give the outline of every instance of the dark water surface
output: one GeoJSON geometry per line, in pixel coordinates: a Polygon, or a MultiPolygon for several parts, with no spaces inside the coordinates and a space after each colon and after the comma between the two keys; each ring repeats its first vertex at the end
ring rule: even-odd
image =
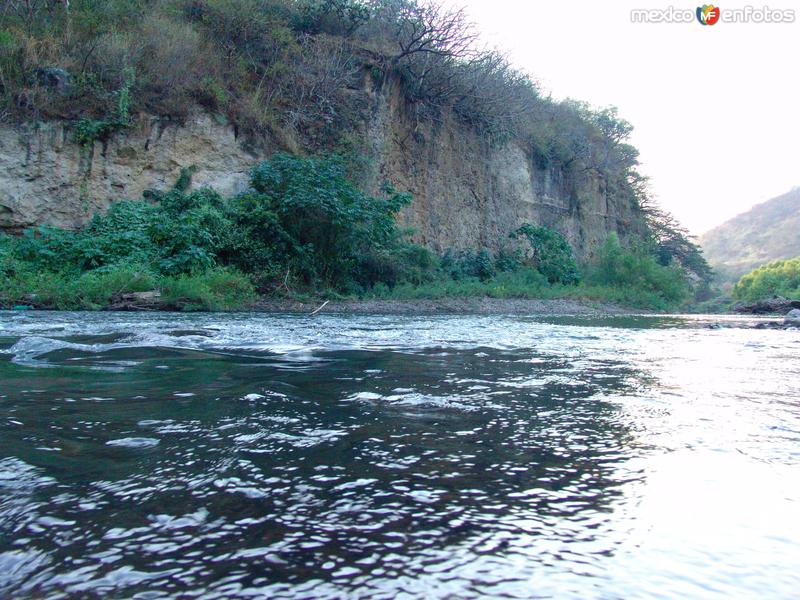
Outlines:
{"type": "Polygon", "coordinates": [[[0,597],[251,598],[797,598],[800,594],[800,332],[706,328],[701,317],[542,318],[511,316],[446,316],[438,317],[12,313],[0,313],[0,597]]]}

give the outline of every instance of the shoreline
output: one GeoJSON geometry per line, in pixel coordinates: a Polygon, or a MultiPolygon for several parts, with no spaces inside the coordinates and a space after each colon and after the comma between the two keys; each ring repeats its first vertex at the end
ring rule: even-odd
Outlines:
{"type": "MultiPolygon", "coordinates": [[[[669,315],[677,312],[650,309],[585,298],[497,298],[481,296],[405,299],[351,299],[333,300],[315,299],[305,300],[283,297],[262,297],[254,302],[235,309],[207,310],[196,308],[187,309],[178,304],[161,300],[160,296],[151,292],[127,294],[104,306],[94,308],[60,309],[47,306],[25,305],[0,305],[0,311],[29,312],[49,312],[65,310],[69,312],[159,312],[238,313],[257,312],[279,314],[303,314],[311,316],[321,314],[434,315],[461,314],[465,315],[498,314],[568,316],[588,316],[669,315]]],[[[777,307],[768,302],[742,306],[737,310],[696,311],[691,308],[677,311],[681,314],[699,314],[725,316],[757,317],[779,319],[785,317],[783,302],[777,307]]],[[[797,301],[790,301],[791,305],[797,305],[797,301]]]]}
{"type": "MultiPolygon", "coordinates": [[[[344,315],[427,316],[512,315],[536,317],[660,317],[700,315],[708,317],[704,327],[711,329],[738,328],[780,330],[800,330],[800,320],[779,314],[729,312],[670,312],[651,310],[586,299],[560,298],[541,299],[518,298],[465,297],[463,298],[411,299],[322,300],[304,301],[287,298],[263,298],[246,307],[233,310],[185,310],[151,299],[146,305],[138,304],[112,305],[94,310],[81,309],[67,312],[171,313],[186,314],[258,314],[304,316],[344,315]],[[746,325],[728,322],[725,317],[745,318],[753,322],[746,325]]],[[[56,309],[18,306],[13,308],[0,307],[1,311],[26,312],[62,312],[56,309]]]]}
{"type": "MultiPolygon", "coordinates": [[[[461,314],[520,314],[543,315],[579,315],[592,316],[646,314],[667,314],[662,312],[607,302],[572,298],[502,298],[482,297],[403,299],[355,299],[333,300],[316,299],[303,301],[291,298],[263,297],[251,304],[233,310],[181,310],[180,306],[165,302],[150,293],[132,294],[123,301],[113,301],[106,306],[90,309],[72,309],[67,312],[169,312],[232,313],[259,312],[281,314],[391,314],[404,315],[461,314]]],[[[0,310],[20,312],[50,312],[62,310],[45,306],[24,305],[0,306],[0,310]]]]}
{"type": "Polygon", "coordinates": [[[401,315],[460,314],[525,314],[548,315],[587,315],[592,316],[638,314],[659,314],[653,311],[625,307],[620,305],[595,301],[571,299],[544,299],[468,297],[462,298],[419,299],[409,300],[376,299],[358,300],[340,300],[330,301],[323,305],[324,301],[303,302],[286,298],[264,298],[249,309],[260,312],[300,314],[310,314],[319,309],[318,314],[332,313],[347,314],[394,314],[401,315]]]}

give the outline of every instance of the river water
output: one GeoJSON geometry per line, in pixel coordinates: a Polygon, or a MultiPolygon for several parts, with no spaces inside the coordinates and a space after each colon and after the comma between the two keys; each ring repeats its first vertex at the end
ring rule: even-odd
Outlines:
{"type": "MultiPolygon", "coordinates": [[[[705,317],[335,316],[0,312],[0,597],[232,598],[797,598],[800,593],[800,332],[708,327],[705,317]]],[[[727,326],[746,322],[728,317],[727,326]]]]}

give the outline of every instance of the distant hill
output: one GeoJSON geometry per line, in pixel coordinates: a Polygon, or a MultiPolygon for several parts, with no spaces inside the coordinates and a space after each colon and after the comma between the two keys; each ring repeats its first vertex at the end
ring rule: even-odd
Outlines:
{"type": "Polygon", "coordinates": [[[718,274],[718,280],[722,283],[735,282],[742,275],[756,267],[773,260],[791,258],[800,256],[800,188],[795,188],[790,192],[757,205],[748,211],[733,218],[703,235],[699,240],[706,258],[718,274]]]}

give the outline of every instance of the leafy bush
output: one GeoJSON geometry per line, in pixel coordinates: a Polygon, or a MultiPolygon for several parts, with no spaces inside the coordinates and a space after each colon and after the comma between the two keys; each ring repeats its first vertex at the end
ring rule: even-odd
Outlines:
{"type": "Polygon", "coordinates": [[[171,275],[207,269],[215,264],[215,253],[219,245],[214,233],[231,225],[220,213],[207,206],[211,198],[219,198],[204,190],[188,195],[186,202],[193,207],[179,213],[166,203],[162,206],[155,206],[142,202],[122,201],[114,203],[106,214],[95,216],[85,229],[73,232],[50,227],[43,227],[25,231],[23,236],[15,242],[16,255],[38,268],[53,271],[79,271],[126,263],[144,264],[158,273],[171,275]]]}
{"type": "Polygon", "coordinates": [[[447,249],[440,259],[439,270],[454,280],[458,280],[466,278],[476,278],[482,281],[487,281],[495,276],[497,271],[493,258],[486,249],[476,250],[469,248],[458,251],[447,249]]]}
{"type": "MultiPolygon", "coordinates": [[[[410,196],[387,188],[387,196],[379,198],[370,197],[355,188],[346,178],[343,161],[337,157],[319,158],[299,158],[282,154],[253,168],[252,182],[255,192],[236,198],[237,223],[247,231],[247,236],[255,240],[259,249],[258,256],[266,256],[269,262],[284,261],[287,270],[306,285],[354,292],[386,276],[380,266],[387,254],[402,252],[406,246],[395,220],[397,212],[410,202],[410,196]]],[[[398,279],[397,274],[391,274],[388,279],[398,279]]]]}
{"type": "Polygon", "coordinates": [[[580,279],[579,271],[570,246],[560,233],[548,228],[535,226],[525,223],[509,235],[513,239],[525,239],[531,247],[527,255],[528,262],[545,276],[550,283],[559,283],[569,285],[578,283],[580,279]]]}
{"type": "Polygon", "coordinates": [[[800,299],[800,257],[792,259],[773,261],[754,270],[741,277],[733,289],[733,295],[736,299],[748,302],[753,302],[763,299],[779,296],[795,299],[800,299]]]}
{"type": "Polygon", "coordinates": [[[627,290],[633,295],[649,294],[653,298],[647,303],[654,307],[665,308],[679,304],[689,297],[689,286],[684,273],[677,265],[664,266],[658,263],[655,257],[641,249],[627,249],[621,245],[617,236],[612,234],[599,249],[596,259],[588,268],[585,279],[590,284],[627,290]]]}

